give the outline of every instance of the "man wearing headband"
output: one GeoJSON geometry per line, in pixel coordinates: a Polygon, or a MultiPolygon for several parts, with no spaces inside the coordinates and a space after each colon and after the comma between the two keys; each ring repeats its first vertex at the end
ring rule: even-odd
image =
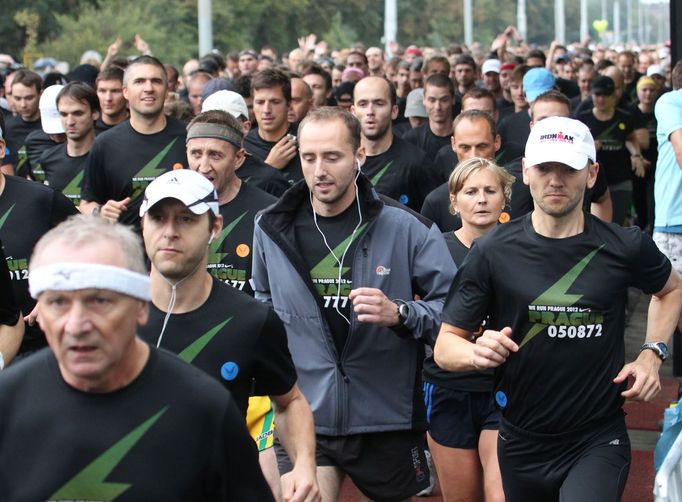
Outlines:
{"type": "MultiPolygon", "coordinates": [[[[296,462],[294,473],[282,479],[282,487],[286,500],[305,501],[317,500],[318,495],[315,477],[313,422],[309,406],[296,385],[296,374],[287,345],[286,331],[273,310],[211,276],[207,270],[210,246],[221,237],[223,219],[219,210],[219,199],[213,184],[202,175],[190,170],[177,170],[163,175],[149,185],[140,209],[145,246],[152,265],[150,319],[140,332],[143,339],[152,344],[172,351],[220,381],[233,395],[242,413],[246,415],[249,395],[270,395],[275,405],[279,436],[296,462]]],[[[188,131],[190,148],[210,150],[216,149],[209,157],[215,161],[221,146],[212,142],[238,142],[238,135],[224,126],[214,123],[195,123],[188,131]]],[[[235,250],[231,248],[225,251],[231,255],[235,250]]]]}
{"type": "Polygon", "coordinates": [[[582,207],[585,189],[593,186],[597,176],[595,144],[588,128],[579,121],[563,117],[549,117],[534,124],[524,151],[523,176],[535,203],[532,213],[500,226],[476,242],[453,283],[443,311],[443,321],[434,352],[437,365],[451,371],[497,368],[495,400],[503,415],[498,436],[498,454],[506,500],[510,502],[535,500],[620,500],[626,483],[631,451],[622,409],[624,399],[649,401],[660,391],[659,367],[667,357],[667,343],[677,323],[682,302],[682,280],[648,235],[635,228],[625,229],[585,213],[582,207]],[[632,285],[653,296],[649,310],[649,327],[638,359],[624,365],[624,332],[627,289],[632,285]],[[471,332],[487,314],[491,322],[488,330],[475,340],[471,332]]]}
{"type": "Polygon", "coordinates": [[[0,409],[4,410],[0,431],[0,451],[2,496],[3,500],[273,500],[258,466],[256,451],[230,394],[201,371],[178,360],[174,355],[150,347],[136,335],[136,330],[147,321],[150,287],[139,238],[129,228],[82,214],[66,221],[45,235],[36,246],[31,262],[29,289],[38,302],[38,317],[51,347],[6,370],[0,380],[0,409]]]}

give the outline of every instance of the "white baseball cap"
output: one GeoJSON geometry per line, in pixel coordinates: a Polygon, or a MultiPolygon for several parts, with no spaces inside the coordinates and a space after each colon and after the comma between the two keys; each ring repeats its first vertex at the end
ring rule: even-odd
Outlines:
{"type": "Polygon", "coordinates": [[[212,210],[216,216],[219,215],[219,207],[218,196],[212,183],[199,173],[188,169],[179,169],[164,173],[149,184],[144,192],[144,198],[139,211],[140,217],[144,216],[148,210],[163,199],[172,198],[177,199],[195,214],[200,215],[212,210]]]}
{"type": "Polygon", "coordinates": [[[588,127],[580,121],[564,117],[548,117],[534,124],[527,141],[525,149],[525,166],[532,166],[552,162],[557,162],[567,165],[576,170],[583,170],[587,165],[589,160],[595,163],[596,157],[596,151],[593,138],[588,127]]]}
{"type": "Polygon", "coordinates": [[[202,112],[213,110],[221,110],[231,114],[233,116],[238,119],[242,116],[247,120],[249,117],[249,112],[244,98],[239,94],[233,91],[225,90],[219,90],[207,97],[202,103],[202,112]]]}
{"type": "Polygon", "coordinates": [[[40,112],[42,129],[47,134],[61,134],[65,133],[57,107],[57,96],[64,86],[59,84],[58,84],[47,87],[41,94],[39,102],[39,108],[40,112]]]}
{"type": "Polygon", "coordinates": [[[658,64],[651,64],[647,69],[646,75],[650,77],[654,75],[665,77],[665,70],[663,66],[658,64]]]}
{"type": "Polygon", "coordinates": [[[500,60],[496,59],[489,59],[484,62],[482,66],[481,73],[484,75],[489,72],[494,72],[499,74],[500,72],[501,64],[500,60]]]}

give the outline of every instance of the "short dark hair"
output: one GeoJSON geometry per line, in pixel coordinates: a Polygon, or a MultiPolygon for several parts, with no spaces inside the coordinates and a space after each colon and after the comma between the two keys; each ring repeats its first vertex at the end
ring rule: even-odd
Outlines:
{"type": "Polygon", "coordinates": [[[412,72],[421,72],[422,70],[423,62],[423,58],[415,58],[410,65],[409,71],[412,72]]]}
{"type": "Polygon", "coordinates": [[[447,57],[440,55],[435,55],[425,61],[422,70],[423,73],[427,73],[429,68],[430,64],[435,63],[441,63],[445,65],[448,75],[451,67],[447,57]]]}
{"type": "Polygon", "coordinates": [[[130,62],[126,68],[124,72],[124,76],[123,83],[125,86],[127,83],[127,77],[130,70],[136,66],[141,65],[146,65],[153,66],[157,68],[162,71],[163,79],[167,85],[167,76],[165,68],[163,64],[160,60],[153,56],[147,55],[141,55],[130,62]]]}
{"type": "Polygon", "coordinates": [[[312,62],[304,62],[301,66],[301,75],[304,76],[311,74],[322,76],[325,82],[326,88],[328,92],[332,87],[332,79],[330,74],[320,65],[316,63],[312,62]]]}
{"type": "Polygon", "coordinates": [[[411,69],[411,64],[409,61],[403,60],[399,60],[396,66],[396,69],[399,70],[403,69],[408,71],[408,73],[411,69]]]}
{"type": "Polygon", "coordinates": [[[56,99],[57,107],[59,106],[59,103],[62,98],[67,97],[71,98],[77,101],[82,101],[87,102],[92,112],[100,110],[100,106],[96,91],[88,85],[78,81],[74,81],[65,85],[58,94],[56,99]]]}
{"type": "Polygon", "coordinates": [[[116,66],[109,66],[103,70],[99,72],[99,73],[96,79],[96,85],[101,81],[105,81],[116,80],[122,83],[124,78],[124,70],[116,66]]]}
{"type": "Polygon", "coordinates": [[[291,84],[289,76],[282,70],[275,68],[267,68],[252,75],[250,88],[252,96],[255,90],[267,89],[277,87],[281,88],[284,98],[288,104],[291,100],[291,84]]]}
{"type": "Polygon", "coordinates": [[[39,74],[30,70],[24,69],[20,69],[14,73],[14,76],[12,82],[12,87],[16,84],[21,84],[27,87],[34,87],[37,93],[41,93],[42,80],[39,74]]]}
{"type": "Polygon", "coordinates": [[[424,90],[428,86],[446,88],[448,89],[451,96],[454,97],[454,85],[448,76],[440,74],[434,74],[427,78],[424,84],[424,90]]]}
{"type": "Polygon", "coordinates": [[[468,120],[473,122],[481,120],[487,123],[493,139],[497,136],[497,131],[494,118],[487,112],[480,110],[472,109],[460,113],[453,121],[453,136],[458,125],[464,120],[468,120]]]}
{"type": "Polygon", "coordinates": [[[496,99],[494,95],[487,89],[482,88],[478,87],[474,87],[468,91],[462,96],[461,100],[462,104],[468,99],[489,99],[493,104],[493,111],[496,111],[497,107],[496,99]]]}
{"type": "Polygon", "coordinates": [[[530,58],[537,58],[541,59],[542,63],[542,66],[545,66],[546,62],[546,56],[544,52],[542,50],[538,49],[533,49],[528,52],[528,53],[526,57],[526,61],[530,58]]]}
{"type": "Polygon", "coordinates": [[[365,65],[369,64],[368,63],[368,60],[364,52],[360,51],[361,50],[354,49],[349,52],[346,57],[346,61],[351,55],[357,55],[361,57],[365,65]]]}
{"type": "Polygon", "coordinates": [[[470,55],[466,54],[462,54],[455,59],[454,66],[461,65],[467,65],[471,67],[475,70],[476,70],[477,66],[475,61],[473,57],[470,55]]]}
{"type": "Polygon", "coordinates": [[[341,108],[335,107],[323,106],[312,110],[306,115],[299,125],[298,130],[298,136],[300,137],[304,126],[311,122],[327,122],[333,120],[341,120],[346,128],[348,133],[351,147],[354,154],[359,149],[361,142],[361,126],[359,121],[355,116],[341,108]]]}
{"type": "Polygon", "coordinates": [[[179,73],[178,69],[174,66],[170,64],[165,64],[164,66],[168,75],[169,71],[174,76],[174,80],[178,81],[177,80],[179,77],[179,73]]]}
{"type": "Polygon", "coordinates": [[[571,104],[569,98],[558,90],[552,89],[538,96],[531,104],[530,109],[531,115],[531,119],[534,120],[534,113],[535,105],[540,102],[555,102],[560,103],[566,106],[570,116],[571,108],[571,104]]]}
{"type": "Polygon", "coordinates": [[[247,75],[240,75],[234,82],[235,92],[239,93],[242,97],[247,98],[251,97],[251,74],[247,75]]]}

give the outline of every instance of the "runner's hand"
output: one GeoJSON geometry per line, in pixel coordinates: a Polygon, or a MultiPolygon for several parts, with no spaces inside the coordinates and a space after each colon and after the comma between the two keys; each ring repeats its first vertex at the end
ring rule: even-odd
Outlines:
{"type": "Polygon", "coordinates": [[[281,483],[284,502],[321,502],[321,497],[316,476],[316,470],[315,466],[310,467],[295,465],[292,471],[281,476],[281,483]]]}
{"type": "Polygon", "coordinates": [[[632,379],[632,385],[626,390],[621,393],[624,398],[639,401],[649,401],[655,397],[659,392],[661,388],[659,374],[659,369],[662,362],[658,356],[651,350],[645,350],[640,353],[638,358],[634,361],[625,365],[614,379],[614,383],[619,384],[630,378],[632,379]]]}
{"type": "Polygon", "coordinates": [[[296,141],[287,135],[286,135],[273,146],[265,161],[269,165],[280,170],[287,166],[290,161],[294,158],[298,151],[296,141]]]}
{"type": "Polygon", "coordinates": [[[376,288],[365,288],[352,289],[348,297],[352,301],[353,309],[357,316],[360,322],[375,324],[385,327],[396,326],[399,322],[398,305],[387,298],[381,290],[376,288]]]}
{"type": "Polygon", "coordinates": [[[511,339],[512,331],[510,327],[505,327],[501,331],[489,330],[485,330],[481,336],[477,338],[473,350],[472,363],[476,369],[484,369],[497,367],[504,363],[512,352],[517,352],[519,349],[518,345],[511,339]]]}
{"type": "Polygon", "coordinates": [[[115,222],[119,220],[122,214],[127,211],[127,207],[130,202],[130,197],[127,197],[121,201],[109,200],[101,207],[100,214],[103,217],[115,222]]]}

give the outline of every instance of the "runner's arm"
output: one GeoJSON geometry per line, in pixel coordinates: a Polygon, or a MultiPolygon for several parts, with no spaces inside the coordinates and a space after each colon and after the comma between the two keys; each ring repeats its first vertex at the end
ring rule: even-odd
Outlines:
{"type": "MultiPolygon", "coordinates": [[[[668,344],[677,325],[682,311],[682,279],[673,267],[667,281],[662,290],[653,294],[649,305],[647,330],[645,342],[661,341],[668,344]]],[[[615,383],[621,383],[629,377],[634,379],[631,387],[622,393],[623,397],[635,400],[650,401],[660,390],[660,382],[659,371],[662,361],[653,350],[643,350],[639,355],[636,360],[625,365],[614,380],[615,383]]]]}
{"type": "Polygon", "coordinates": [[[315,446],[316,442],[312,412],[305,398],[296,384],[285,394],[277,396],[270,396],[275,410],[276,424],[278,435],[294,466],[292,471],[281,477],[284,499],[289,501],[320,501],[320,495],[316,475],[315,446]]]}
{"type": "Polygon", "coordinates": [[[518,346],[511,338],[511,328],[505,328],[501,331],[487,330],[474,342],[468,341],[473,337],[471,332],[443,322],[434,347],[434,358],[437,365],[447,371],[465,371],[478,370],[497,367],[504,363],[511,353],[518,351],[518,346]]]}

